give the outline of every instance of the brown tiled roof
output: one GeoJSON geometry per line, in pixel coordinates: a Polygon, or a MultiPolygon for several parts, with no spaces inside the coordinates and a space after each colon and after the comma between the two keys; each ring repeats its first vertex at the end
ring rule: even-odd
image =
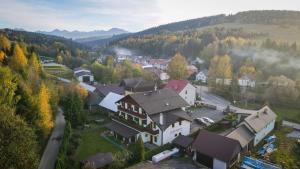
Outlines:
{"type": "Polygon", "coordinates": [[[242,125],[240,126],[227,135],[226,137],[234,139],[238,141],[239,141],[240,144],[242,148],[243,148],[250,143],[250,141],[254,138],[254,134],[244,125],[242,125]]]}
{"type": "Polygon", "coordinates": [[[113,121],[107,124],[106,125],[106,126],[108,129],[113,131],[119,134],[124,137],[129,138],[139,133],[139,132],[122,124],[115,121],[113,121]]]}
{"type": "Polygon", "coordinates": [[[125,91],[124,93],[124,87],[117,85],[119,84],[104,85],[100,84],[102,85],[97,85],[96,88],[97,92],[99,92],[102,96],[106,96],[108,93],[112,92],[120,95],[124,95],[125,91]]]}
{"type": "Polygon", "coordinates": [[[192,146],[193,149],[200,153],[208,156],[225,162],[229,162],[230,161],[240,152],[241,148],[240,143],[236,140],[223,136],[205,131],[201,131],[198,135],[192,146]]]}
{"type": "Polygon", "coordinates": [[[126,90],[134,92],[141,92],[154,90],[155,83],[151,81],[147,81],[139,77],[135,78],[131,78],[123,79],[121,83],[120,82],[120,86],[123,86],[125,89],[126,90]]]}
{"type": "Polygon", "coordinates": [[[130,97],[150,115],[162,112],[165,112],[176,109],[189,106],[189,104],[174,91],[170,89],[163,89],[159,90],[150,92],[137,93],[131,94],[125,97],[130,97]]]}

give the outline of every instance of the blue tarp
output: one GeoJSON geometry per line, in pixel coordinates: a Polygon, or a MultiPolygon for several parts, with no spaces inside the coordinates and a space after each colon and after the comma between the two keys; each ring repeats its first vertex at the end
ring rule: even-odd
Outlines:
{"type": "Polygon", "coordinates": [[[282,166],[279,165],[266,162],[256,159],[249,157],[244,157],[242,164],[240,168],[243,169],[282,169],[282,166]]]}

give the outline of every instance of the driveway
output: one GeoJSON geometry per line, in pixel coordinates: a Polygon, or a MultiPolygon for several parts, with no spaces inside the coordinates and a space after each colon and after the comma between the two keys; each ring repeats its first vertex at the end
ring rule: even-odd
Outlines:
{"type": "Polygon", "coordinates": [[[47,145],[45,149],[39,165],[39,169],[53,169],[55,168],[55,164],[58,152],[59,152],[59,148],[61,140],[55,139],[58,137],[62,138],[64,132],[65,124],[66,123],[64,118],[63,113],[61,109],[58,109],[58,112],[55,118],[55,126],[52,132],[51,136],[48,141],[47,145]]]}
{"type": "Polygon", "coordinates": [[[194,165],[193,161],[189,159],[169,159],[171,160],[167,160],[154,164],[151,162],[143,162],[129,168],[127,169],[198,169],[200,168],[195,165],[194,165]]]}

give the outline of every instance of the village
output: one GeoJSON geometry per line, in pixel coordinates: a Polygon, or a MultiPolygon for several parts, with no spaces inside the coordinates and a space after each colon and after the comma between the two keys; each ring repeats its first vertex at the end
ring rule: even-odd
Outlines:
{"type": "MultiPolygon", "coordinates": [[[[195,60],[187,67],[189,80],[172,80],[167,73],[167,69],[170,59],[152,59],[148,57],[117,56],[114,61],[117,64],[127,60],[139,65],[145,70],[154,74],[160,82],[147,80],[141,77],[125,78],[120,83],[112,84],[101,84],[96,82],[92,73],[89,69],[83,67],[75,68],[72,73],[80,86],[88,91],[87,105],[88,113],[88,121],[80,131],[87,135],[81,141],[75,155],[83,167],[90,164],[97,168],[109,168],[113,162],[115,153],[121,151],[130,151],[136,143],[142,142],[145,150],[143,158],[144,162],[131,166],[131,168],[171,168],[178,165],[182,168],[212,168],[216,169],[260,167],[276,169],[282,168],[282,166],[273,162],[269,158],[272,153],[277,150],[277,138],[275,129],[279,129],[282,125],[276,121],[277,114],[266,104],[256,109],[248,109],[240,108],[233,103],[211,92],[207,84],[209,78],[207,69],[198,70],[194,63],[201,64],[201,60],[195,60]]],[[[238,86],[243,89],[252,88],[257,84],[264,82],[257,82],[250,76],[243,76],[238,79],[238,86]]],[[[216,78],[215,84],[230,85],[233,79],[224,79],[216,78]]],[[[57,64],[52,61],[42,60],[44,65],[57,64]]],[[[71,83],[69,79],[57,78],[64,83],[71,83]]],[[[296,129],[294,124],[287,125],[296,129]]]]}

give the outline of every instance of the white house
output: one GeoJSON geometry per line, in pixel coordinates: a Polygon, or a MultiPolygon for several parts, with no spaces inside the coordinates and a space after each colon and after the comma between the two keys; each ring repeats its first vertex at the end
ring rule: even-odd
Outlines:
{"type": "Polygon", "coordinates": [[[123,98],[125,96],[121,95],[117,94],[118,93],[109,92],[103,99],[99,104],[99,106],[100,106],[107,109],[108,110],[110,110],[112,112],[117,112],[118,110],[118,108],[116,102],[123,98]]]}
{"type": "Polygon", "coordinates": [[[149,64],[158,69],[162,70],[166,70],[170,61],[171,60],[165,59],[150,59],[149,64]]]}
{"type": "Polygon", "coordinates": [[[232,79],[226,78],[216,78],[216,84],[221,85],[223,85],[230,86],[232,82],[232,79]]]}
{"type": "Polygon", "coordinates": [[[195,80],[198,81],[202,82],[203,83],[207,83],[208,75],[208,71],[209,70],[205,69],[201,71],[196,74],[195,80]]]}
{"type": "Polygon", "coordinates": [[[253,76],[243,75],[245,76],[240,77],[238,80],[238,85],[241,87],[253,87],[251,88],[255,87],[256,82],[253,76]]]}
{"type": "Polygon", "coordinates": [[[91,72],[92,71],[82,68],[75,68],[74,71],[74,75],[79,82],[82,82],[89,83],[94,81],[94,77],[91,72]]]}
{"type": "Polygon", "coordinates": [[[173,141],[179,135],[190,135],[191,117],[182,109],[188,105],[175,91],[168,89],[163,89],[154,91],[130,94],[121,99],[117,102],[118,108],[118,112],[112,118],[112,122],[105,126],[114,134],[114,136],[126,144],[129,143],[134,142],[141,136],[143,142],[148,142],[160,146],[173,141]]]}
{"type": "Polygon", "coordinates": [[[171,80],[166,84],[165,88],[171,89],[177,92],[189,105],[193,105],[195,104],[196,96],[196,88],[192,85],[186,80],[171,80]]]}
{"type": "Polygon", "coordinates": [[[239,125],[245,125],[255,136],[254,135],[253,145],[255,146],[266,136],[274,129],[276,119],[277,115],[267,106],[266,106],[262,108],[255,113],[253,113],[244,119],[244,121],[239,125]]]}

